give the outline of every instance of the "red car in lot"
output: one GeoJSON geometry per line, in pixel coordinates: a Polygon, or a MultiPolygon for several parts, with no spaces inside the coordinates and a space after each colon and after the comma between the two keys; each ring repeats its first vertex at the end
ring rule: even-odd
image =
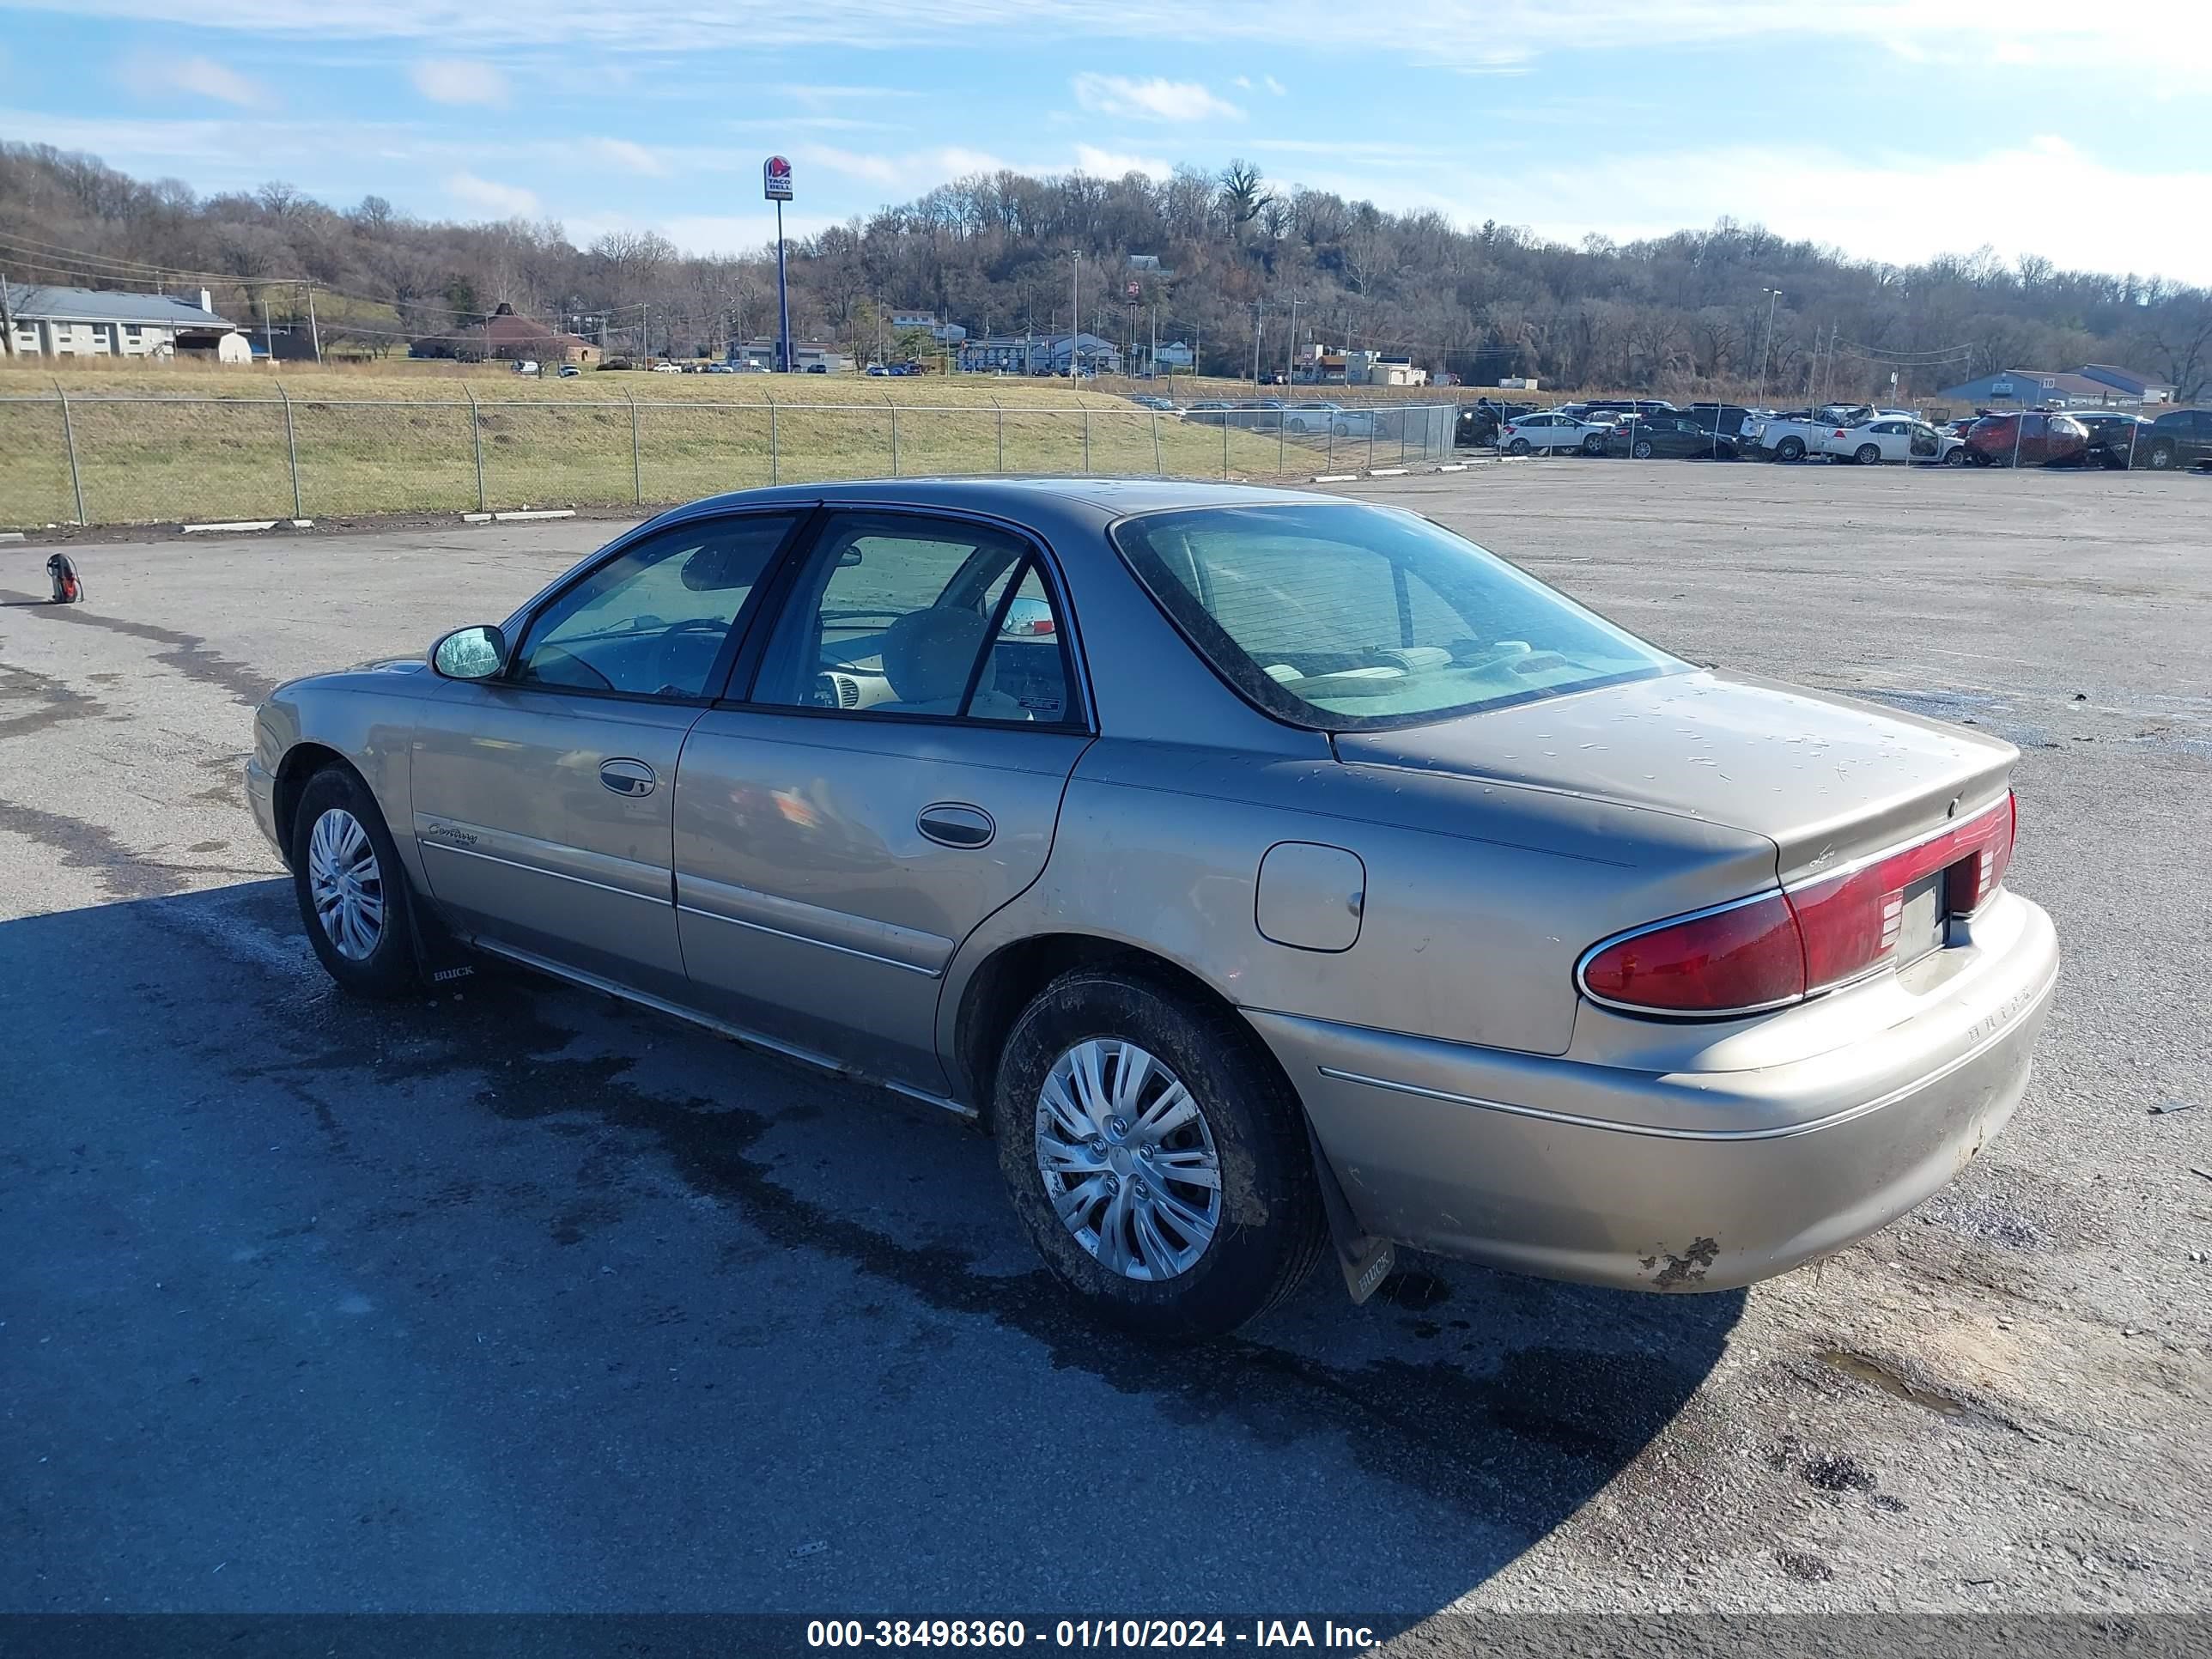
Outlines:
{"type": "Polygon", "coordinates": [[[2089,434],[2079,420],[2063,413],[2032,410],[2023,414],[1991,414],[1978,418],[1964,434],[1966,452],[1976,465],[2002,466],[2048,465],[2079,460],[2089,448],[2089,434]]]}

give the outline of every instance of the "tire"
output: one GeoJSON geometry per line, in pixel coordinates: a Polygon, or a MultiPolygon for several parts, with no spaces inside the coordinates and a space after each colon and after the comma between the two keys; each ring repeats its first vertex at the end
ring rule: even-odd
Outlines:
{"type": "Polygon", "coordinates": [[[2176,449],[2171,443],[2161,442],[2152,445],[2144,462],[2151,471],[2170,471],[2175,467],[2177,461],[2176,449]]]}
{"type": "Polygon", "coordinates": [[[1653,447],[1650,441],[1638,441],[1632,445],[1632,453],[1634,458],[1640,460],[1649,460],[1653,455],[1653,447]]]}
{"type": "Polygon", "coordinates": [[[1794,462],[1802,460],[1807,452],[1802,440],[1794,436],[1784,438],[1775,448],[1776,459],[1786,462],[1794,462]]]}
{"type": "Polygon", "coordinates": [[[1860,446],[1855,453],[1853,458],[1856,464],[1862,465],[1872,465],[1881,464],[1881,453],[1879,446],[1869,443],[1860,446]]]}
{"type": "Polygon", "coordinates": [[[1970,459],[1969,452],[1962,447],[1953,447],[1943,458],[1942,465],[1950,467],[1964,467],[1970,459]]]}
{"type": "Polygon", "coordinates": [[[329,766],[311,778],[303,790],[293,826],[293,866],[295,896],[310,944],[325,969],[342,988],[368,999],[386,1000],[412,994],[419,984],[405,872],[372,793],[356,774],[343,766],[329,766]]]}
{"type": "Polygon", "coordinates": [[[1602,434],[1590,434],[1583,439],[1581,445],[1582,453],[1593,457],[1603,455],[1607,447],[1607,440],[1602,434]]]}
{"type": "Polygon", "coordinates": [[[1015,1209],[1050,1271],[1097,1317],[1151,1337],[1189,1340],[1228,1334],[1259,1317],[1288,1297],[1309,1273],[1326,1243],[1326,1224],[1299,1103],[1247,1029],[1225,1012],[1203,1006],[1140,975],[1084,968],[1054,980],[1024,1010],[1007,1036],[993,1109],[1001,1167],[1015,1209]],[[1145,1151],[1144,1121],[1174,1094],[1173,1083],[1194,1111],[1145,1151]],[[1133,1075],[1138,1115],[1110,1115],[1116,1085],[1133,1075]],[[1196,1178],[1188,1182],[1159,1174],[1169,1158],[1196,1178]],[[1056,1167],[1051,1176],[1039,1163],[1041,1140],[1056,1167]],[[1132,1048],[1145,1069],[1123,1072],[1132,1048]],[[1054,1202],[1076,1201],[1070,1222],[1054,1202]]]}
{"type": "Polygon", "coordinates": [[[1511,441],[1508,447],[1507,453],[1518,457],[1525,457],[1530,453],[1531,448],[1529,441],[1524,438],[1517,437],[1511,441]]]}

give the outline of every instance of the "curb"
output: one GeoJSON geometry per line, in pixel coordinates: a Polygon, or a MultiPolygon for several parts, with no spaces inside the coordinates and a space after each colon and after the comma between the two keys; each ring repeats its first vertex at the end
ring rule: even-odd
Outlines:
{"type": "Polygon", "coordinates": [[[577,515],[574,508],[507,510],[494,512],[465,513],[461,515],[462,522],[471,524],[568,519],[577,515]]]}
{"type": "Polygon", "coordinates": [[[254,532],[271,531],[282,524],[295,529],[312,528],[314,521],[310,519],[272,520],[268,520],[230,521],[179,525],[180,532],[185,534],[254,532]]]}

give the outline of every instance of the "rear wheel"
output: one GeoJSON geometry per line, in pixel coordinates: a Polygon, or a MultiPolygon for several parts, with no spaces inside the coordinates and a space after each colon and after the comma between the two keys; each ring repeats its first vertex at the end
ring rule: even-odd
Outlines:
{"type": "Polygon", "coordinates": [[[1869,442],[1859,447],[1854,453],[1854,461],[1860,465],[1871,465],[1879,464],[1882,459],[1880,447],[1869,442]]]}
{"type": "Polygon", "coordinates": [[[409,994],[418,983],[404,870],[380,811],[368,786],[349,769],[335,764],[316,774],[306,785],[294,820],[293,866],[295,895],[311,945],[325,968],[342,988],[368,998],[386,999],[409,994]]]}
{"type": "Polygon", "coordinates": [[[2169,443],[2161,442],[2152,445],[2148,453],[2145,463],[2151,470],[2159,471],[2172,470],[2176,463],[2177,457],[2174,447],[2169,443]]]}
{"type": "Polygon", "coordinates": [[[1508,453],[1518,457],[1525,457],[1531,453],[1531,446],[1528,440],[1522,437],[1515,437],[1508,446],[1508,453]]]}
{"type": "Polygon", "coordinates": [[[1632,453],[1636,459],[1650,459],[1654,453],[1653,447],[1649,440],[1641,440],[1633,444],[1632,453]]]}
{"type": "Polygon", "coordinates": [[[1005,1044],[994,1105],[1000,1164],[1015,1208],[1050,1270],[1096,1315],[1149,1335],[1188,1339],[1227,1334],[1273,1308],[1303,1281],[1326,1242],[1324,1221],[1299,1105],[1249,1032],[1233,1019],[1139,975],[1080,969],[1051,982],[1020,1015],[1005,1044]]]}
{"type": "Polygon", "coordinates": [[[1778,459],[1787,462],[1801,461],[1806,454],[1805,445],[1802,440],[1793,435],[1783,439],[1776,447],[1775,453],[1778,459]]]}

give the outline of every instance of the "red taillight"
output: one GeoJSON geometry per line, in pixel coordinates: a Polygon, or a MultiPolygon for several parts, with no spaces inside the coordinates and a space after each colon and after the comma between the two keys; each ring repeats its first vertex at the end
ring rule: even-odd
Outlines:
{"type": "Polygon", "coordinates": [[[1580,978],[1589,994],[1605,1001],[1666,1012],[1705,1013],[1767,1006],[1796,999],[1804,994],[1804,956],[1797,923],[1784,895],[1776,893],[1718,911],[1642,932],[1604,946],[1585,960],[1580,978]]]}
{"type": "Polygon", "coordinates": [[[1996,823],[1991,834],[1981,844],[1974,858],[1951,866],[1947,878],[1947,909],[1953,915],[1969,915],[1982,907],[2002,881],[2008,868],[2017,836],[2017,796],[2009,793],[2001,810],[1990,815],[1996,823]]]}
{"type": "Polygon", "coordinates": [[[1582,964],[1580,981],[1588,994],[1605,1002],[1662,1013],[1717,1014],[1775,1006],[1843,983],[1882,964],[1899,940],[1907,888],[1939,873],[1944,884],[1941,910],[1950,915],[1970,915],[1985,904],[2007,872],[2016,836],[2016,802],[2009,793],[2004,802],[1932,837],[1865,864],[1716,911],[1640,931],[1595,949],[1582,964]]]}
{"type": "Polygon", "coordinates": [[[2013,807],[2009,795],[2006,801],[1928,840],[1868,864],[1795,887],[1788,894],[1805,940],[1807,989],[1812,992],[1840,983],[1879,965],[1897,943],[1906,888],[1941,872],[1946,886],[1941,907],[1946,914],[1966,914],[1979,908],[2001,879],[2012,841],[2013,807]]]}

